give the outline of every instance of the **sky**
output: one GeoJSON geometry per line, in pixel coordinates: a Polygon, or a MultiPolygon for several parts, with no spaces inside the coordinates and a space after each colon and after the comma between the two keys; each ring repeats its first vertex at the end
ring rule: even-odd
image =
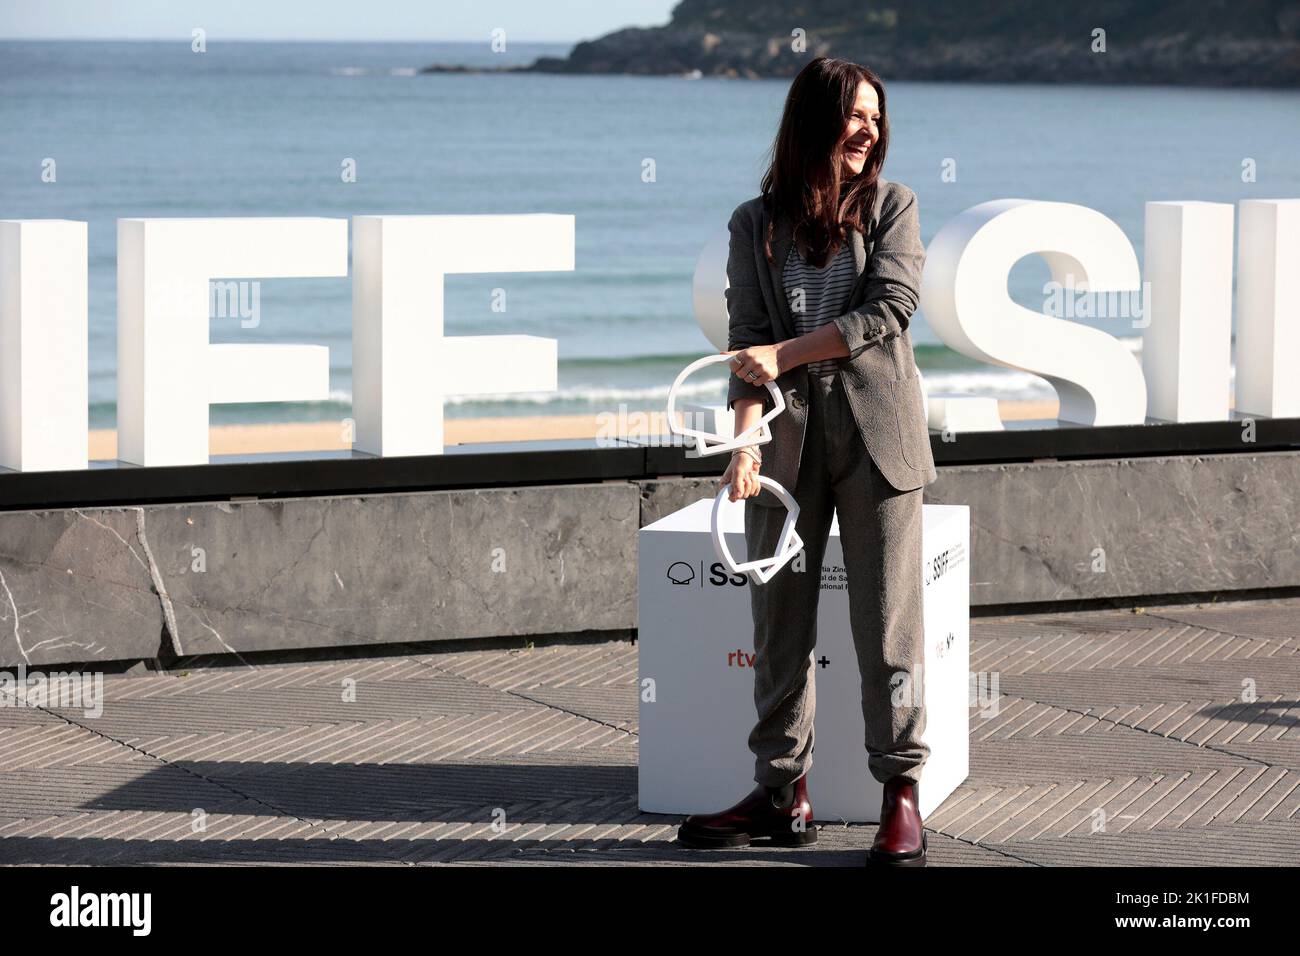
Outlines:
{"type": "Polygon", "coordinates": [[[574,41],[593,38],[626,26],[656,26],[667,22],[675,0],[407,0],[0,0],[0,39],[163,39],[189,35],[194,27],[203,27],[211,39],[332,40],[479,41],[500,26],[514,41],[574,41]]]}

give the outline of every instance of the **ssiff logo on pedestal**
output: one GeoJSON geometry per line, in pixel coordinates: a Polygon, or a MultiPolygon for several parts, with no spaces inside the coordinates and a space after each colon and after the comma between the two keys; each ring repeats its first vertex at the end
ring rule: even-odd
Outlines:
{"type": "Polygon", "coordinates": [[[696,566],[681,560],[674,562],[667,568],[666,577],[674,586],[683,586],[696,585],[702,587],[706,585],[719,586],[729,585],[743,587],[749,579],[742,573],[729,573],[721,562],[713,562],[707,566],[707,575],[704,563],[701,559],[696,566]]]}

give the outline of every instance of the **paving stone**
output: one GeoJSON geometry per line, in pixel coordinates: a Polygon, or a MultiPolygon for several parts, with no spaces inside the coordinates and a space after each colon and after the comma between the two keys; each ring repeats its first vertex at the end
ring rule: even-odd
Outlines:
{"type": "MultiPolygon", "coordinates": [[[[821,824],[816,847],[791,849],[757,846],[714,853],[677,846],[678,816],[642,813],[637,806],[637,649],[625,640],[504,650],[456,651],[255,664],[217,660],[185,671],[105,678],[103,715],[29,707],[0,707],[0,864],[600,866],[862,866],[876,827],[821,824]],[[357,700],[342,699],[350,680],[357,700]]],[[[998,676],[996,706],[971,709],[971,776],[927,821],[931,866],[1294,864],[1300,853],[1300,646],[1291,623],[1300,619],[1300,600],[1266,602],[976,618],[972,623],[972,670],[998,676]]]]}

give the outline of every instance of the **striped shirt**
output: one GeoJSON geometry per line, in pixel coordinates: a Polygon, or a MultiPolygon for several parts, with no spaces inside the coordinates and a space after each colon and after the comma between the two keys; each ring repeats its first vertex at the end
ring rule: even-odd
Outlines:
{"type": "MultiPolygon", "coordinates": [[[[818,328],[844,312],[850,294],[857,278],[851,244],[845,241],[825,268],[819,269],[807,263],[797,249],[797,244],[792,242],[782,275],[784,288],[795,324],[795,335],[803,335],[818,328]]],[[[822,376],[834,374],[839,366],[839,359],[831,358],[808,363],[809,374],[822,376]]]]}

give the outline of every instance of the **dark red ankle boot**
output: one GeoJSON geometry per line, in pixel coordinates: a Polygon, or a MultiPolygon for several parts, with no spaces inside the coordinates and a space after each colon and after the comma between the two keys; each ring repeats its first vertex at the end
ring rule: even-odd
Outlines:
{"type": "Polygon", "coordinates": [[[868,864],[912,866],[926,865],[927,841],[918,807],[915,783],[902,777],[896,777],[884,784],[881,818],[877,834],[868,855],[868,864]]]}
{"type": "Polygon", "coordinates": [[[678,844],[691,848],[708,849],[747,846],[755,839],[769,839],[774,846],[806,846],[816,843],[817,833],[812,821],[814,813],[807,795],[806,775],[794,782],[791,802],[782,803],[781,788],[769,788],[760,784],[745,798],[730,808],[716,813],[691,815],[679,826],[678,844]]]}

